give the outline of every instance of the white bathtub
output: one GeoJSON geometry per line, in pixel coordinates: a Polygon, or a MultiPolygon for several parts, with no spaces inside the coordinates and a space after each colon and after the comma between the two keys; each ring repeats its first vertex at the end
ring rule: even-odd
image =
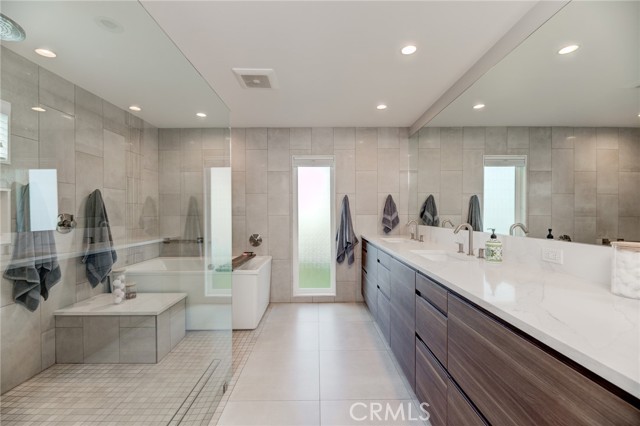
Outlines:
{"type": "Polygon", "coordinates": [[[232,324],[234,329],[255,329],[260,321],[265,312],[270,300],[271,256],[256,256],[234,270],[232,274],[232,295],[233,315],[232,324]]]}
{"type": "Polygon", "coordinates": [[[137,292],[187,292],[186,315],[186,330],[215,330],[235,328],[255,328],[263,315],[269,302],[271,267],[271,256],[256,256],[231,274],[224,272],[206,271],[203,259],[186,257],[160,257],[136,264],[126,268],[127,281],[136,282],[137,292]]]}

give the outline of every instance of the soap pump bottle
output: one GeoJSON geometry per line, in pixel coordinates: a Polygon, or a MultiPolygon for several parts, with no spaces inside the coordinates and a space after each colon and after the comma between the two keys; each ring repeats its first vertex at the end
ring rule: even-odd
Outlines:
{"type": "Polygon", "coordinates": [[[495,228],[489,228],[492,232],[490,238],[485,245],[485,253],[486,261],[491,262],[498,263],[502,262],[503,258],[503,248],[502,243],[497,237],[495,233],[495,228]]]}

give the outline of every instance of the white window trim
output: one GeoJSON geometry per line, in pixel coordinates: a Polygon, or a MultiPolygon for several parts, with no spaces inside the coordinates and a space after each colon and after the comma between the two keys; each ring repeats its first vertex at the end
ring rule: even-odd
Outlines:
{"type": "Polygon", "coordinates": [[[292,294],[294,297],[301,296],[335,296],[336,292],[336,243],[331,244],[331,279],[330,288],[326,289],[300,289],[298,280],[299,276],[298,247],[298,205],[297,201],[298,185],[298,167],[303,166],[314,166],[330,167],[330,195],[331,233],[332,241],[334,241],[336,230],[335,197],[335,157],[332,155],[296,155],[291,158],[292,178],[292,200],[293,204],[292,237],[293,242],[292,247],[292,294]]]}
{"type": "Polygon", "coordinates": [[[483,167],[515,167],[515,177],[516,181],[515,186],[516,191],[515,198],[515,204],[521,208],[515,210],[515,222],[527,225],[528,213],[527,180],[528,155],[484,155],[483,160],[483,167]]]}

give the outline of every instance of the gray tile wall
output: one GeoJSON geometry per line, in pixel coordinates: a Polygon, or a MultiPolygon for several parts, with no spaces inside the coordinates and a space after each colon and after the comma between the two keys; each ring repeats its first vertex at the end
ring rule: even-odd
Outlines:
{"type": "MultiPolygon", "coordinates": [[[[409,198],[411,184],[415,185],[417,163],[412,165],[407,128],[241,128],[232,130],[233,216],[233,254],[239,254],[247,249],[272,256],[271,300],[275,302],[319,301],[350,301],[361,300],[358,288],[360,269],[360,254],[358,249],[357,262],[349,268],[345,263],[337,266],[337,293],[335,297],[292,297],[292,246],[291,225],[292,213],[291,156],[307,154],[331,154],[335,156],[336,168],[336,212],[338,216],[343,196],[348,195],[356,233],[382,234],[381,218],[383,205],[388,193],[393,196],[400,214],[400,224],[392,234],[404,233],[409,211],[415,211],[415,197],[409,198]],[[262,234],[263,242],[259,248],[249,247],[248,238],[253,233],[262,234]]],[[[414,159],[417,152],[417,145],[413,144],[415,148],[414,159]]]]}
{"type": "MultiPolygon", "coordinates": [[[[14,189],[16,183],[25,184],[29,168],[56,168],[58,175],[58,193],[59,211],[74,214],[78,223],[77,229],[68,234],[54,233],[63,277],[52,289],[48,301],[42,301],[35,313],[13,303],[11,282],[3,279],[0,287],[1,357],[1,393],[6,391],[55,363],[55,346],[65,342],[56,339],[53,311],[103,291],[102,284],[92,290],[87,281],[84,266],[75,255],[81,251],[86,198],[91,191],[100,188],[106,203],[116,248],[135,242],[142,242],[158,238],[158,130],[147,123],[3,47],[1,51],[1,98],[12,104],[11,139],[12,156],[10,165],[2,164],[0,168],[0,187],[14,189]],[[42,113],[35,112],[31,108],[40,105],[47,110],[42,113]]],[[[158,256],[158,245],[154,244],[118,250],[118,267],[158,256]]],[[[10,255],[11,244],[4,244],[2,253],[3,271],[10,255]]],[[[15,231],[15,202],[12,217],[15,231]]]]}
{"type": "MultiPolygon", "coordinates": [[[[160,215],[160,236],[170,238],[181,238],[184,234],[190,197],[194,197],[197,202],[202,233],[204,230],[204,221],[203,187],[205,179],[204,170],[213,167],[230,167],[230,155],[229,130],[221,128],[192,128],[188,129],[159,129],[159,160],[161,173],[159,177],[160,215]]],[[[176,244],[163,247],[163,255],[174,256],[183,253],[176,244]]]]}
{"type": "Polygon", "coordinates": [[[468,199],[476,193],[482,201],[483,183],[482,155],[497,155],[501,154],[528,155],[528,190],[529,228],[533,237],[544,238],[551,227],[555,236],[570,235],[575,242],[594,243],[600,238],[640,240],[640,134],[640,130],[636,128],[505,127],[467,127],[462,128],[424,128],[418,134],[418,207],[430,193],[435,196],[441,219],[449,218],[457,224],[467,220],[468,199]]]}

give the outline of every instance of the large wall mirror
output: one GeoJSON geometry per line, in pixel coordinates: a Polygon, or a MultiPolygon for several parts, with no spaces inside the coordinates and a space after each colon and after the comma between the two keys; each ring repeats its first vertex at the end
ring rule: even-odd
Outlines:
{"type": "Polygon", "coordinates": [[[468,221],[469,199],[476,194],[480,200],[484,230],[495,227],[499,233],[541,238],[551,237],[580,243],[603,244],[617,240],[640,241],[640,2],[573,2],[568,4],[448,106],[414,136],[418,146],[417,196],[419,209],[429,195],[434,194],[441,224],[447,218],[455,224],[468,221]],[[524,226],[511,229],[518,221],[524,226]]]}

